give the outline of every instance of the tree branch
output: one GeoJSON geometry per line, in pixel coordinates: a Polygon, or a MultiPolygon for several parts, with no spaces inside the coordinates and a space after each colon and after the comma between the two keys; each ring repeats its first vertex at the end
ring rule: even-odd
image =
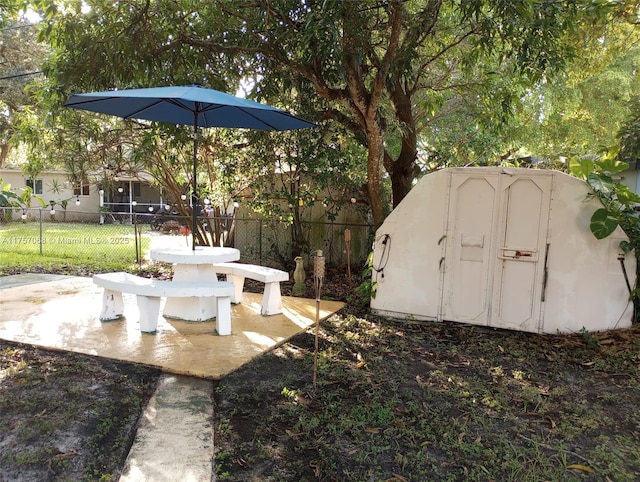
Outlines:
{"type": "MultiPolygon", "coordinates": [[[[396,58],[400,41],[400,36],[402,29],[402,2],[399,0],[390,0],[389,5],[391,12],[391,30],[386,52],[382,60],[381,65],[377,73],[372,91],[371,100],[369,108],[377,111],[385,86],[387,77],[391,64],[396,58]]],[[[370,111],[369,116],[374,115],[370,111]]]]}

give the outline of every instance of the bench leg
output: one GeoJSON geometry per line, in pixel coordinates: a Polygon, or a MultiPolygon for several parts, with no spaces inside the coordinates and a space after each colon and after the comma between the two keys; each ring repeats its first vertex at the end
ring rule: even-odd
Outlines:
{"type": "Polygon", "coordinates": [[[280,283],[278,282],[265,283],[264,292],[262,302],[261,315],[272,315],[282,313],[282,305],[280,283]]]}
{"type": "Polygon", "coordinates": [[[235,304],[241,303],[245,277],[237,275],[227,275],[233,283],[234,287],[234,293],[230,301],[235,304]]]}
{"type": "Polygon", "coordinates": [[[157,326],[160,309],[160,305],[161,297],[154,297],[137,295],[137,303],[139,311],[140,327],[141,332],[152,333],[157,332],[157,326]]]}
{"type": "Polygon", "coordinates": [[[231,310],[230,306],[231,302],[230,297],[216,297],[217,312],[216,317],[216,330],[219,335],[223,336],[231,334],[231,310]]]}
{"type": "Polygon", "coordinates": [[[108,321],[121,319],[124,311],[124,304],[121,292],[105,289],[103,290],[103,296],[102,310],[99,319],[102,321],[108,321]]]}

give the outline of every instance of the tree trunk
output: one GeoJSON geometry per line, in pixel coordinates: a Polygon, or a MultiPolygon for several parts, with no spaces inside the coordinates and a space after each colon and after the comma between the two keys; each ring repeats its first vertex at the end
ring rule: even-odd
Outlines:
{"type": "Polygon", "coordinates": [[[633,314],[632,323],[640,323],[640,301],[637,290],[639,288],[638,283],[640,279],[640,253],[636,247],[634,253],[636,260],[636,273],[635,282],[632,286],[633,292],[632,291],[633,310],[633,314]]]}
{"type": "Polygon", "coordinates": [[[402,154],[393,164],[393,168],[390,174],[392,189],[392,194],[393,208],[396,208],[408,193],[411,189],[414,177],[414,166],[413,162],[414,156],[412,156],[410,161],[402,159],[402,154]]]}
{"type": "Polygon", "coordinates": [[[369,129],[367,133],[368,149],[367,174],[367,190],[373,219],[373,223],[376,228],[380,226],[384,220],[387,210],[386,203],[384,198],[382,177],[383,169],[383,162],[385,155],[383,133],[381,129],[373,131],[369,129]]]}
{"type": "Polygon", "coordinates": [[[9,151],[9,145],[6,143],[4,143],[0,145],[0,167],[1,169],[4,165],[9,151]]]}
{"type": "Polygon", "coordinates": [[[413,181],[419,173],[419,169],[416,164],[417,152],[417,135],[411,94],[407,92],[402,83],[397,80],[389,90],[393,104],[396,118],[402,127],[402,133],[401,150],[396,160],[391,159],[387,154],[385,158],[385,167],[391,178],[393,208],[397,207],[411,189],[413,181]]]}

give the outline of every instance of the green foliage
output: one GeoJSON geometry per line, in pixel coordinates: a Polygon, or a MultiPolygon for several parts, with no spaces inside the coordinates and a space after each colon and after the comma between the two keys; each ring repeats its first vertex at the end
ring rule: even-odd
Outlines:
{"type": "Polygon", "coordinates": [[[587,177],[587,182],[592,188],[603,196],[610,197],[614,195],[616,190],[616,184],[613,179],[608,173],[610,171],[602,170],[598,165],[598,171],[590,173],[587,177]]]}
{"type": "Polygon", "coordinates": [[[376,299],[377,282],[373,281],[372,277],[373,271],[373,251],[368,256],[366,265],[362,273],[362,282],[355,290],[359,302],[363,304],[368,305],[371,299],[376,299]]]}
{"type": "Polygon", "coordinates": [[[35,106],[36,102],[28,86],[32,82],[41,77],[41,63],[46,53],[46,48],[36,40],[37,34],[37,26],[31,24],[21,16],[21,12],[26,2],[14,0],[8,0],[0,5],[0,36],[0,102],[0,168],[4,165],[6,160],[10,158],[11,150],[16,147],[19,141],[19,130],[20,118],[23,112],[31,110],[35,106]]]}
{"type": "Polygon", "coordinates": [[[23,205],[23,201],[21,197],[17,194],[11,190],[11,184],[4,184],[3,180],[0,177],[0,207],[20,207],[23,205]]]}
{"type": "Polygon", "coordinates": [[[27,208],[32,206],[34,200],[42,207],[47,206],[43,198],[34,194],[32,188],[28,186],[24,186],[22,194],[21,193],[20,197],[23,204],[27,208]]]}
{"type": "Polygon", "coordinates": [[[618,226],[618,221],[617,217],[612,216],[610,212],[605,208],[600,208],[593,213],[590,223],[590,229],[597,239],[604,239],[613,233],[618,226]]]}
{"type": "Polygon", "coordinates": [[[640,111],[639,111],[632,114],[627,121],[623,129],[621,129],[618,135],[620,146],[619,156],[621,160],[629,162],[637,161],[640,157],[640,111]]]}
{"type": "Polygon", "coordinates": [[[580,331],[585,343],[588,347],[594,348],[597,347],[598,343],[598,339],[591,334],[584,326],[580,331]]]}
{"type": "Polygon", "coordinates": [[[34,195],[33,190],[27,186],[21,188],[23,193],[19,194],[13,191],[10,184],[4,184],[3,179],[0,178],[0,207],[30,208],[34,200],[44,207],[46,205],[43,199],[39,196],[34,195]]]}
{"type": "Polygon", "coordinates": [[[629,238],[629,243],[635,247],[640,247],[640,228],[638,222],[640,215],[636,208],[640,203],[640,196],[630,191],[628,187],[614,180],[614,176],[629,168],[628,164],[620,161],[609,153],[599,160],[588,159],[582,159],[578,162],[570,162],[570,170],[572,174],[585,180],[590,187],[593,195],[599,199],[604,207],[595,211],[591,219],[591,230],[597,239],[602,239],[613,233],[619,225],[629,238]]]}
{"type": "MultiPolygon", "coordinates": [[[[634,72],[640,68],[640,49],[632,39],[639,33],[629,30],[623,22],[611,26],[608,34],[603,37],[602,46],[584,50],[580,58],[573,62],[569,70],[534,88],[531,94],[525,98],[526,110],[522,113],[529,118],[524,120],[521,132],[514,132],[528,150],[536,155],[577,157],[601,152],[605,146],[613,145],[616,141],[616,135],[625,122],[633,102],[640,94],[640,83],[634,72]]],[[[620,160],[630,160],[624,154],[620,160]]]]}

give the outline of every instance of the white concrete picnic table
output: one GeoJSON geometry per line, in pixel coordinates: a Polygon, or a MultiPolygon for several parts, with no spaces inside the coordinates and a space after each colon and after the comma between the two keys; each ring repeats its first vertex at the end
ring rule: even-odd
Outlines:
{"type": "MultiPolygon", "coordinates": [[[[213,247],[205,246],[193,248],[186,246],[182,248],[171,247],[151,249],[150,256],[152,260],[173,263],[173,281],[181,281],[196,282],[200,281],[209,282],[218,280],[214,263],[237,261],[240,259],[240,251],[234,248],[224,247],[213,247]]],[[[163,311],[163,316],[188,321],[203,321],[213,319],[216,315],[216,308],[215,297],[188,297],[186,298],[167,298],[163,311]]]]}

